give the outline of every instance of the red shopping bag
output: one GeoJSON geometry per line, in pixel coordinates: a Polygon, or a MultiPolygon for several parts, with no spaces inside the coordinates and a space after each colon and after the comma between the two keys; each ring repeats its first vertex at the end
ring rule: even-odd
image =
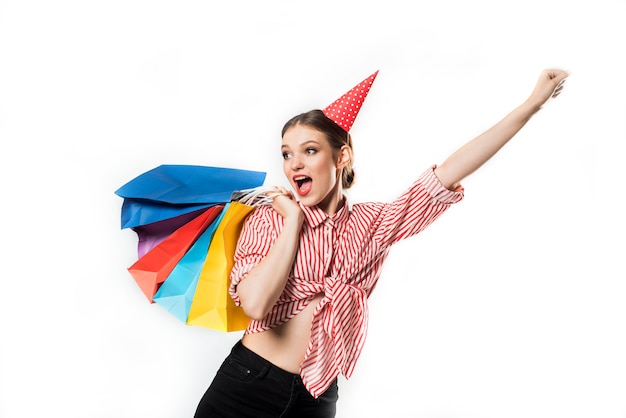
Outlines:
{"type": "Polygon", "coordinates": [[[179,228],[149,251],[132,265],[128,270],[150,302],[153,302],[153,298],[159,287],[165,280],[180,260],[198,238],[218,216],[225,206],[221,204],[210,207],[203,213],[191,221],[179,228]]]}

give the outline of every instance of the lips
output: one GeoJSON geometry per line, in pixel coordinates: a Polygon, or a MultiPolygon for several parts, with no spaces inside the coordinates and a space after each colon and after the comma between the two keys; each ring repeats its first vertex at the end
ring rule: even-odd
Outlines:
{"type": "Polygon", "coordinates": [[[293,180],[296,186],[297,193],[301,196],[305,196],[306,195],[311,191],[312,185],[312,179],[309,177],[301,175],[293,177],[293,180]]]}

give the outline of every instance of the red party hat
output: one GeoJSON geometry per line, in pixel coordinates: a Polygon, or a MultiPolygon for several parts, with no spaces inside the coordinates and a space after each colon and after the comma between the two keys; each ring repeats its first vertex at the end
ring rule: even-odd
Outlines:
{"type": "Polygon", "coordinates": [[[347,132],[349,132],[364,101],[378,73],[378,69],[377,71],[364,80],[323,110],[324,114],[347,132]]]}

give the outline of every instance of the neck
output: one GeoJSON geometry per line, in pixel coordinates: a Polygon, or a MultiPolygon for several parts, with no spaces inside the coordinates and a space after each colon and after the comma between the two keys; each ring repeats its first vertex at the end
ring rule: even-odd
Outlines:
{"type": "Polygon", "coordinates": [[[331,191],[325,199],[317,205],[321,209],[325,211],[331,217],[343,207],[345,201],[342,188],[339,183],[337,188],[331,191]]]}

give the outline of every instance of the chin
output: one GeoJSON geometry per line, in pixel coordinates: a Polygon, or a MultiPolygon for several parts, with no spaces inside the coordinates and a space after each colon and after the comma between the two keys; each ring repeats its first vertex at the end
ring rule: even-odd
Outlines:
{"type": "Polygon", "coordinates": [[[311,207],[316,206],[319,202],[316,201],[308,198],[306,197],[300,197],[300,198],[299,202],[304,206],[311,207]]]}
{"type": "Polygon", "coordinates": [[[299,196],[299,202],[303,205],[309,207],[318,206],[321,202],[321,200],[316,198],[315,197],[310,195],[305,195],[307,196],[299,196]]]}

